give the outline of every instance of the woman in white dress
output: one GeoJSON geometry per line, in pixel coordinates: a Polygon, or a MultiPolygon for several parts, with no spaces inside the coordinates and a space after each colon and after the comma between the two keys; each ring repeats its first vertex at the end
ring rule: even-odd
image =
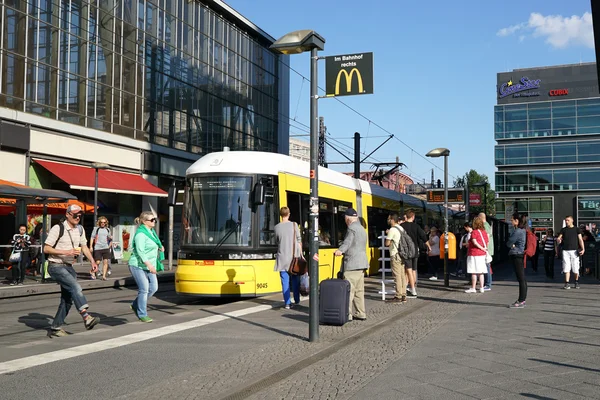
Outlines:
{"type": "Polygon", "coordinates": [[[477,293],[476,286],[477,280],[479,277],[480,287],[480,292],[484,294],[484,274],[487,273],[487,267],[485,259],[487,252],[488,236],[485,230],[483,219],[476,217],[473,222],[473,231],[471,232],[467,254],[467,271],[471,276],[472,287],[464,292],[469,293],[477,293]]]}

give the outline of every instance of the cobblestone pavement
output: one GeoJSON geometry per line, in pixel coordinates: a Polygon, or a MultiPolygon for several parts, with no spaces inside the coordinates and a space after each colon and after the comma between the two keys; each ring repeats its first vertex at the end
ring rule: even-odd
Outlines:
{"type": "MultiPolygon", "coordinates": [[[[377,286],[372,279],[366,286],[370,297],[367,299],[368,321],[354,321],[342,327],[320,326],[320,342],[311,344],[305,338],[307,325],[303,325],[269,344],[250,349],[217,365],[207,365],[197,370],[184,372],[177,377],[129,394],[121,398],[157,399],[169,395],[175,395],[181,399],[246,398],[262,386],[270,385],[266,391],[256,393],[252,398],[258,399],[273,398],[307,398],[307,393],[312,393],[317,398],[344,398],[378,373],[390,362],[397,359],[412,345],[464,306],[463,302],[437,303],[428,299],[441,296],[453,300],[458,294],[443,289],[438,285],[421,289],[418,299],[413,299],[406,305],[383,303],[377,294],[377,286]],[[369,336],[363,338],[361,333],[378,328],[376,340],[369,336]],[[340,340],[349,337],[356,342],[338,349],[340,340]],[[379,323],[395,316],[401,319],[383,325],[379,323]],[[297,373],[281,376],[282,371],[294,370],[301,368],[297,373]]],[[[308,308],[300,307],[290,313],[292,318],[308,321],[308,308]]]]}

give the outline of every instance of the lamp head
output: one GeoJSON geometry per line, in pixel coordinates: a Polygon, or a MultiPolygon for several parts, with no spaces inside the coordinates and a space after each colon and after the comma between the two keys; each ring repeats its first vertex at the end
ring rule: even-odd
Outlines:
{"type": "Polygon", "coordinates": [[[283,36],[272,44],[269,48],[283,54],[297,54],[308,51],[314,48],[318,50],[324,50],[325,39],[316,32],[312,30],[300,30],[291,32],[283,36]]]}
{"type": "Polygon", "coordinates": [[[437,148],[430,151],[425,155],[428,157],[433,157],[433,158],[445,156],[449,156],[450,154],[450,150],[446,148],[437,148]]]}
{"type": "Polygon", "coordinates": [[[111,166],[105,163],[94,162],[93,164],[92,162],[92,168],[97,169],[109,169],[110,167],[111,166]]]}

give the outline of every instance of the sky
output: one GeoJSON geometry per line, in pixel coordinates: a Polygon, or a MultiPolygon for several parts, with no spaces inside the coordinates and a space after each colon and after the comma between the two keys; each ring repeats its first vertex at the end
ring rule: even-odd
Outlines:
{"type": "MultiPolygon", "coordinates": [[[[338,97],[351,109],[331,98],[319,99],[319,115],[324,117],[331,143],[352,158],[354,131],[362,134],[361,149],[366,155],[376,149],[392,133],[394,137],[372,155],[372,162],[394,162],[397,156],[406,166],[401,170],[419,182],[430,181],[432,168],[436,179],[443,179],[443,160],[423,157],[429,150],[439,147],[449,148],[449,183],[473,169],[488,176],[490,183],[494,184],[494,153],[493,108],[496,103],[496,74],[514,69],[595,61],[590,0],[513,0],[497,1],[463,0],[452,2],[437,0],[427,2],[335,0],[226,0],[224,1],[276,39],[289,32],[301,29],[313,29],[326,39],[325,50],[318,55],[327,56],[367,52],[374,52],[374,94],[338,97]]],[[[290,65],[295,71],[290,72],[290,135],[308,141],[309,109],[309,54],[290,56],[290,65]]],[[[327,161],[345,161],[344,157],[327,147],[327,161]]],[[[325,87],[325,62],[319,61],[319,87],[325,87]]],[[[342,171],[353,171],[351,164],[332,167],[342,171]]],[[[372,164],[364,163],[360,170],[373,169],[372,164]]]]}

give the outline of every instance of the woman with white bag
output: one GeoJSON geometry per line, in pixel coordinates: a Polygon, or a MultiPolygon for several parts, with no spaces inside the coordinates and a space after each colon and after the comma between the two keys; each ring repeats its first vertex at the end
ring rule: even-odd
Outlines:
{"type": "Polygon", "coordinates": [[[487,273],[487,263],[486,258],[490,257],[487,251],[488,236],[485,230],[484,222],[481,218],[476,217],[473,222],[473,230],[471,233],[467,254],[467,271],[471,276],[472,287],[465,291],[467,293],[477,293],[476,286],[477,280],[479,277],[480,287],[480,293],[484,293],[484,274],[487,273]]]}

